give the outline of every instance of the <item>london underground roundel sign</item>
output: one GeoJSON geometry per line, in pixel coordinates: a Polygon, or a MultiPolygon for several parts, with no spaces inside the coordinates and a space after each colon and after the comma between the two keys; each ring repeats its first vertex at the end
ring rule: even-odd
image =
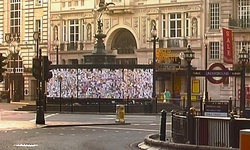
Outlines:
{"type": "MultiPolygon", "coordinates": [[[[211,83],[216,84],[220,84],[224,82],[226,78],[226,76],[220,77],[207,76],[207,78],[211,83]]],[[[219,63],[215,63],[211,65],[208,70],[228,70],[223,64],[219,63]],[[219,69],[214,69],[217,68],[219,69]]]]}

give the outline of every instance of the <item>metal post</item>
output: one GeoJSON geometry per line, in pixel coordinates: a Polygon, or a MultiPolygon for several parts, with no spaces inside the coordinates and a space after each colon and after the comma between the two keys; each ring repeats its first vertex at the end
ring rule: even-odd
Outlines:
{"type": "Polygon", "coordinates": [[[59,63],[59,59],[58,56],[59,58],[58,53],[58,45],[56,45],[56,62],[57,66],[59,63]]]}
{"type": "MultiPolygon", "coordinates": [[[[205,76],[205,101],[208,101],[208,90],[207,87],[208,89],[207,80],[207,76],[205,76]]],[[[207,70],[207,54],[208,56],[207,49],[207,45],[205,45],[205,70],[207,70]]]]}
{"type": "Polygon", "coordinates": [[[153,88],[152,97],[155,99],[156,103],[155,101],[156,108],[155,106],[156,110],[156,114],[157,112],[157,106],[156,91],[155,83],[156,77],[156,70],[155,66],[156,60],[156,36],[153,36],[153,88]]]}
{"type": "MultiPolygon", "coordinates": [[[[36,124],[45,124],[44,114],[44,110],[42,104],[41,96],[42,96],[41,84],[40,82],[42,81],[38,80],[37,81],[38,85],[37,88],[38,86],[37,91],[38,89],[37,93],[38,91],[37,96],[38,94],[37,99],[38,97],[37,102],[38,100],[37,105],[37,112],[36,116],[37,114],[36,120],[36,124]]],[[[38,54],[39,52],[39,57],[38,57],[40,60],[41,63],[41,59],[42,53],[41,49],[37,49],[38,52],[39,50],[38,54]]],[[[38,46],[38,43],[37,44],[38,46]]]]}
{"type": "Polygon", "coordinates": [[[200,115],[203,116],[203,97],[201,97],[200,100],[200,115]]]}
{"type": "Polygon", "coordinates": [[[188,126],[187,124],[188,128],[187,134],[188,136],[188,142],[189,140],[190,144],[192,144],[191,141],[192,143],[192,138],[194,135],[193,136],[192,123],[193,125],[192,121],[193,121],[191,114],[192,116],[191,112],[190,107],[191,109],[191,65],[190,63],[192,62],[188,62],[187,71],[187,116],[188,126]]]}
{"type": "Polygon", "coordinates": [[[191,66],[190,62],[188,62],[187,71],[187,110],[189,113],[191,106],[191,66]]]}
{"type": "Polygon", "coordinates": [[[161,120],[160,135],[160,141],[165,141],[166,139],[166,112],[167,111],[163,110],[161,112],[161,120]]]}
{"type": "Polygon", "coordinates": [[[241,89],[240,96],[241,94],[240,103],[240,117],[245,117],[245,65],[246,64],[242,63],[241,78],[241,89]]]}
{"type": "Polygon", "coordinates": [[[60,88],[59,86],[60,90],[60,113],[62,110],[62,106],[61,93],[61,81],[59,81],[60,86],[59,84],[60,88]]]}
{"type": "Polygon", "coordinates": [[[12,91],[13,96],[12,94],[13,100],[15,103],[16,101],[16,82],[15,84],[16,78],[16,61],[14,60],[16,60],[15,56],[16,52],[16,47],[14,46],[13,61],[13,88],[12,86],[13,90],[13,93],[12,91]]]}

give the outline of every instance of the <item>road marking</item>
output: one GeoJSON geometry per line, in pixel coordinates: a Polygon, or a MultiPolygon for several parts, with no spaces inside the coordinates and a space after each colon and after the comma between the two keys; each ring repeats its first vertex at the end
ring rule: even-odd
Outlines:
{"type": "MultiPolygon", "coordinates": [[[[44,117],[45,119],[59,114],[60,113],[56,113],[54,114],[47,115],[44,117]]],[[[35,119],[30,120],[30,122],[35,122],[36,121],[36,117],[35,119]]]]}
{"type": "Polygon", "coordinates": [[[37,144],[17,144],[12,146],[19,147],[37,147],[39,145],[37,144]]]}

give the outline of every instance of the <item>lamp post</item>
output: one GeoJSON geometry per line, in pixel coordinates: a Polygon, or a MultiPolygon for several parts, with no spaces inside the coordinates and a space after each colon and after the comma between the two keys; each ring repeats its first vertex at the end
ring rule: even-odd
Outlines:
{"type": "Polygon", "coordinates": [[[20,48],[18,46],[18,42],[20,42],[20,38],[19,38],[18,34],[14,34],[6,33],[5,36],[5,43],[6,41],[5,45],[9,44],[9,49],[12,54],[13,64],[13,72],[12,89],[12,101],[15,102],[21,101],[18,99],[17,101],[16,96],[17,89],[16,82],[16,55],[18,59],[18,55],[20,48]]]}
{"type": "MultiPolygon", "coordinates": [[[[43,93],[42,94],[41,85],[41,79],[37,79],[37,90],[36,105],[37,108],[36,113],[36,124],[45,124],[44,113],[44,109],[43,107],[41,98],[43,93]]],[[[36,57],[40,59],[40,64],[41,62],[41,57],[42,53],[40,48],[39,50],[39,46],[40,34],[39,32],[34,32],[33,37],[36,42],[37,57],[36,55],[36,57]]]]}
{"type": "Polygon", "coordinates": [[[58,38],[54,41],[54,45],[56,46],[56,65],[60,64],[59,63],[59,55],[58,57],[59,44],[60,43],[58,39],[58,38]]]}
{"type": "Polygon", "coordinates": [[[152,82],[153,86],[152,98],[154,98],[156,102],[155,101],[156,105],[155,108],[156,110],[156,114],[157,112],[157,103],[156,88],[155,82],[156,80],[156,65],[155,67],[156,59],[156,42],[157,32],[156,25],[154,25],[152,31],[151,29],[151,33],[153,37],[153,84],[152,82]]]}
{"type": "Polygon", "coordinates": [[[241,64],[241,90],[240,95],[241,93],[240,98],[240,117],[245,117],[245,66],[246,68],[245,64],[249,61],[249,53],[245,50],[244,46],[242,50],[239,54],[239,61],[241,64]]]}
{"type": "Polygon", "coordinates": [[[184,58],[187,62],[187,112],[188,110],[187,115],[187,122],[188,120],[187,131],[188,139],[191,145],[194,141],[193,140],[194,134],[193,136],[192,123],[193,123],[192,120],[192,113],[190,107],[191,109],[191,61],[195,58],[194,56],[195,54],[191,49],[189,44],[188,47],[187,51],[184,52],[184,58]]]}
{"type": "Polygon", "coordinates": [[[60,92],[59,90],[59,97],[60,103],[59,101],[60,105],[60,113],[61,111],[62,104],[61,93],[61,88],[62,84],[61,86],[62,78],[61,76],[58,76],[59,86],[60,90],[59,88],[60,92]]]}
{"type": "MultiPolygon", "coordinates": [[[[205,77],[205,101],[208,101],[208,90],[207,87],[208,89],[207,76],[205,76],[205,77]]],[[[207,43],[205,46],[205,70],[207,70],[207,54],[208,56],[207,49],[207,43]]]]}

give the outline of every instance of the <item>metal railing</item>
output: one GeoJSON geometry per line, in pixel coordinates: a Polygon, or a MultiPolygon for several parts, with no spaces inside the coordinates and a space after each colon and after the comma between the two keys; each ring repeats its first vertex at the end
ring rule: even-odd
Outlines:
{"type": "MultiPolygon", "coordinates": [[[[250,127],[250,119],[242,118],[235,118],[234,116],[228,117],[218,117],[196,116],[191,116],[193,117],[192,121],[194,121],[192,128],[192,132],[195,139],[195,145],[203,145],[221,147],[228,147],[239,148],[239,146],[240,130],[245,129],[249,129],[250,127]]],[[[179,112],[172,112],[172,137],[174,142],[179,143],[188,143],[187,136],[187,118],[185,113],[179,112]]]]}
{"type": "Polygon", "coordinates": [[[186,48],[188,43],[187,39],[167,39],[167,48],[173,48],[177,47],[175,48],[183,47],[184,48],[185,47],[186,48]]]}
{"type": "Polygon", "coordinates": [[[235,19],[229,18],[229,26],[232,27],[247,28],[249,28],[250,26],[250,18],[242,19],[235,19]]]}

